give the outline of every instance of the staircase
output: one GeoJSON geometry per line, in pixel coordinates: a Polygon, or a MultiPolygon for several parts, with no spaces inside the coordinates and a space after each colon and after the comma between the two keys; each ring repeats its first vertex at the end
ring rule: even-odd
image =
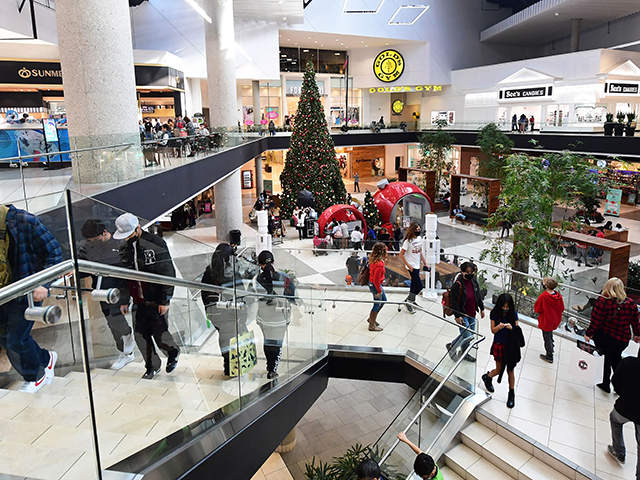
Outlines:
{"type": "Polygon", "coordinates": [[[589,479],[567,465],[562,463],[561,459],[551,457],[548,453],[543,452],[533,444],[501,427],[484,416],[477,414],[476,421],[460,432],[461,442],[450,450],[444,455],[446,466],[453,471],[454,475],[445,475],[446,479],[485,480],[586,480],[589,479]]]}
{"type": "MultiPolygon", "coordinates": [[[[170,376],[163,371],[152,380],[143,380],[144,366],[140,358],[118,371],[98,368],[92,369],[93,391],[99,435],[99,444],[103,470],[238,398],[239,379],[223,380],[222,357],[192,354],[183,354],[175,371],[170,376]]],[[[18,392],[22,382],[15,382],[0,391],[0,478],[10,475],[46,480],[88,480],[95,477],[95,467],[90,429],[89,409],[84,373],[72,371],[63,376],[56,376],[52,384],[44,386],[36,395],[18,392]]],[[[242,396],[267,383],[263,358],[254,369],[242,378],[242,396]]]]}

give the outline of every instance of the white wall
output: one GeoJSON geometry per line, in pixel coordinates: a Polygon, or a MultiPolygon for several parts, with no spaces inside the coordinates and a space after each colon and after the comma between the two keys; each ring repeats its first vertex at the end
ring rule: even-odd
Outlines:
{"type": "Polygon", "coordinates": [[[363,118],[364,124],[367,125],[374,121],[378,121],[382,115],[384,116],[384,120],[387,125],[390,121],[391,117],[390,102],[390,98],[389,94],[381,93],[370,94],[367,90],[363,90],[363,97],[367,97],[369,99],[368,103],[369,107],[368,116],[363,118]]]}
{"type": "MultiPolygon", "coordinates": [[[[389,178],[390,177],[397,176],[397,172],[395,169],[395,156],[402,156],[404,164],[406,164],[407,152],[407,145],[386,145],[385,150],[385,176],[389,178]]],[[[403,164],[401,161],[401,167],[403,164]]]]}
{"type": "Polygon", "coordinates": [[[203,101],[202,102],[201,80],[196,78],[185,78],[185,103],[186,115],[191,117],[196,113],[202,113],[203,101]]]}
{"type": "MultiPolygon", "coordinates": [[[[18,7],[20,2],[17,0],[0,0],[0,30],[7,30],[0,33],[1,38],[20,38],[24,37],[29,38],[33,38],[33,32],[31,18],[31,12],[29,6],[29,1],[25,3],[22,13],[18,13],[18,7]]],[[[57,28],[54,11],[45,7],[35,4],[36,30],[39,42],[30,41],[29,45],[36,43],[45,42],[53,44],[57,44],[58,40],[57,35],[57,28]]],[[[40,59],[40,57],[31,57],[36,58],[40,59]]],[[[6,58],[4,54],[2,56],[6,58]]]]}

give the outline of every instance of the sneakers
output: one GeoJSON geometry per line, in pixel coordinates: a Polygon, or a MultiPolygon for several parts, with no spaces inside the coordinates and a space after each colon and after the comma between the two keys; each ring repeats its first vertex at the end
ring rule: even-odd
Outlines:
{"type": "Polygon", "coordinates": [[[492,380],[490,376],[489,378],[488,372],[481,376],[483,383],[484,381],[485,389],[489,392],[493,394],[495,390],[492,384],[492,380]]]}
{"type": "Polygon", "coordinates": [[[625,455],[621,455],[616,452],[615,451],[612,445],[608,445],[607,448],[608,453],[618,462],[621,464],[625,464],[625,455]]]}
{"type": "Polygon", "coordinates": [[[135,344],[134,334],[129,334],[122,337],[123,343],[123,352],[128,355],[134,352],[135,344]]]}
{"type": "Polygon", "coordinates": [[[126,354],[122,352],[121,352],[118,359],[114,362],[110,368],[113,370],[119,370],[129,363],[133,362],[135,358],[134,357],[134,353],[126,354]]]}
{"type": "Polygon", "coordinates": [[[160,371],[160,369],[148,368],[145,373],[142,377],[142,379],[153,379],[160,371]]]}
{"type": "Polygon", "coordinates": [[[553,364],[553,358],[548,357],[546,354],[540,354],[540,359],[548,363],[553,364]]]}
{"type": "Polygon", "coordinates": [[[268,372],[267,377],[269,379],[274,379],[278,377],[280,375],[276,372],[268,372]]]}
{"type": "Polygon", "coordinates": [[[25,393],[35,393],[41,389],[44,385],[52,383],[54,378],[54,371],[55,365],[57,361],[58,356],[56,352],[50,350],[50,360],[44,372],[43,376],[39,379],[35,381],[25,381],[23,385],[20,387],[19,391],[25,393]]]}
{"type": "Polygon", "coordinates": [[[600,383],[596,385],[596,386],[606,393],[608,394],[611,393],[610,386],[603,383],[600,383]]]}
{"type": "Polygon", "coordinates": [[[464,358],[464,360],[471,363],[475,363],[476,362],[476,358],[469,354],[466,354],[464,358]]]}
{"type": "Polygon", "coordinates": [[[178,351],[177,348],[175,352],[170,354],[167,361],[166,369],[166,373],[170,373],[174,371],[177,365],[178,361],[179,354],[179,350],[178,351]]]}

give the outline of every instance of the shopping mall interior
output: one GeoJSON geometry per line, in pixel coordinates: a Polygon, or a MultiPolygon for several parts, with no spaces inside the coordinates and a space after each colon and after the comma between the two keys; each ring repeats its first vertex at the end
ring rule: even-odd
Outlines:
{"type": "Polygon", "coordinates": [[[443,480],[640,480],[640,240],[640,140],[635,139],[640,105],[640,1],[631,0],[337,0],[1,0],[0,5],[0,479],[5,480],[292,480],[443,480]]]}

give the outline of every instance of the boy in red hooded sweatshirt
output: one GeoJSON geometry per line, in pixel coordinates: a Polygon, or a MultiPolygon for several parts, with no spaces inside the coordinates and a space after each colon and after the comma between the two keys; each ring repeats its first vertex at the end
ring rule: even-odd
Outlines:
{"type": "Polygon", "coordinates": [[[563,296],[557,291],[558,281],[551,277],[545,277],[543,280],[543,285],[545,289],[538,298],[535,303],[534,310],[538,315],[538,324],[543,333],[543,336],[546,354],[540,354],[540,358],[549,363],[553,363],[554,344],[553,335],[553,331],[560,325],[564,308],[563,296]]]}

